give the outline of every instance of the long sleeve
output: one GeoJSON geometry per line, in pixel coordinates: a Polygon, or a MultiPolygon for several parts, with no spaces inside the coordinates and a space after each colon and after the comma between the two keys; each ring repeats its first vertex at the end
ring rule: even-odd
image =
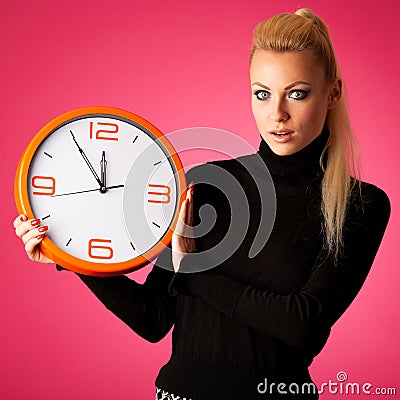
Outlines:
{"type": "Polygon", "coordinates": [[[170,258],[170,248],[166,248],[159,256],[157,260],[147,277],[145,282],[141,284],[125,276],[107,277],[96,277],[78,274],[80,278],[104,305],[104,306],[125,323],[134,331],[143,338],[152,343],[160,341],[169,331],[174,323],[175,317],[176,298],[171,296],[167,290],[168,284],[172,277],[173,273],[159,266],[161,262],[166,263],[170,258]]]}
{"type": "MultiPolygon", "coordinates": [[[[308,281],[298,292],[283,295],[256,288],[251,285],[244,284],[210,270],[198,273],[176,273],[169,287],[170,293],[175,295],[179,293],[194,296],[201,296],[208,304],[232,318],[270,335],[280,339],[301,351],[314,346],[311,342],[314,336],[318,337],[318,333],[329,332],[330,328],[349,306],[361,288],[369,272],[385,231],[390,215],[390,203],[386,193],[372,185],[373,190],[364,206],[365,213],[360,219],[358,210],[353,209],[344,232],[344,252],[341,263],[335,266],[329,257],[314,267],[308,281]]],[[[190,262],[190,255],[185,256],[182,262],[190,262]]]]}

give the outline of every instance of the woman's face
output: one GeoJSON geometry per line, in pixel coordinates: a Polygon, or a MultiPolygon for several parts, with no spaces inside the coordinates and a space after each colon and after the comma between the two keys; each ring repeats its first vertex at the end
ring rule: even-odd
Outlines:
{"type": "Polygon", "coordinates": [[[252,110],[259,132],[275,154],[282,155],[289,155],[297,152],[306,146],[321,133],[328,109],[333,107],[332,97],[338,100],[338,88],[336,83],[336,91],[332,89],[333,85],[329,85],[324,78],[324,70],[321,64],[316,62],[308,53],[285,52],[281,53],[270,51],[259,50],[254,54],[250,69],[250,75],[252,94],[252,110]]]}

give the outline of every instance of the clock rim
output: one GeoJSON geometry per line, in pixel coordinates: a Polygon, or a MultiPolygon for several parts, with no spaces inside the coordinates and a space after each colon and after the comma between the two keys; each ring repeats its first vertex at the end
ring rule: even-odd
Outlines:
{"type": "Polygon", "coordinates": [[[40,244],[41,251],[56,263],[67,269],[81,274],[106,277],[126,274],[138,270],[152,262],[171,242],[173,233],[179,218],[179,211],[184,200],[184,191],[186,187],[186,179],[182,163],[177,153],[171,143],[157,127],[142,117],[129,111],[113,107],[103,106],[91,106],[71,110],[56,117],[42,127],[29,143],[19,161],[14,182],[14,194],[16,206],[19,213],[27,215],[28,219],[35,218],[31,207],[27,188],[29,168],[34,155],[41,144],[55,129],[71,120],[81,117],[99,114],[123,118],[136,123],[142,126],[153,134],[162,144],[169,154],[178,177],[178,202],[172,222],[163,237],[150,249],[141,255],[129,260],[121,262],[102,263],[83,260],[73,256],[60,248],[46,236],[40,244]],[[100,265],[102,271],[98,270],[100,265]]]}

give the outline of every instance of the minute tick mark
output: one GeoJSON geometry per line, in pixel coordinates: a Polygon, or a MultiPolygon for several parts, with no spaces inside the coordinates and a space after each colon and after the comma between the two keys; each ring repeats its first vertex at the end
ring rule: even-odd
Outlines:
{"type": "Polygon", "coordinates": [[[137,141],[138,136],[138,134],[134,139],[132,143],[135,143],[136,139],[137,141]]]}
{"type": "Polygon", "coordinates": [[[44,220],[50,217],[50,215],[48,215],[44,217],[41,219],[44,220]]]}
{"type": "Polygon", "coordinates": [[[72,240],[72,238],[70,238],[66,244],[66,246],[68,246],[72,240]]]}
{"type": "Polygon", "coordinates": [[[53,158],[52,155],[48,154],[50,153],[44,152],[44,154],[50,158],[53,158]]]}
{"type": "Polygon", "coordinates": [[[156,224],[158,223],[152,222],[153,224],[154,225],[159,228],[160,228],[160,225],[156,224]]]}

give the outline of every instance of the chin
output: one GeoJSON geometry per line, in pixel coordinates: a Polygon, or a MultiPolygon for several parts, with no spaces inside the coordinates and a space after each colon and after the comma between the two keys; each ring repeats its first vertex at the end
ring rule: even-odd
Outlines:
{"type": "Polygon", "coordinates": [[[283,143],[277,143],[267,132],[267,135],[261,134],[264,140],[272,151],[279,156],[287,156],[295,153],[299,151],[302,147],[298,140],[297,134],[295,131],[295,136],[288,141],[283,143]]]}
{"type": "Polygon", "coordinates": [[[300,150],[292,146],[288,144],[284,144],[270,143],[266,142],[274,153],[280,156],[287,156],[295,153],[300,150]]]}
{"type": "Polygon", "coordinates": [[[285,151],[281,149],[280,151],[273,149],[272,149],[274,153],[280,156],[287,156],[295,153],[297,151],[285,151]]]}

